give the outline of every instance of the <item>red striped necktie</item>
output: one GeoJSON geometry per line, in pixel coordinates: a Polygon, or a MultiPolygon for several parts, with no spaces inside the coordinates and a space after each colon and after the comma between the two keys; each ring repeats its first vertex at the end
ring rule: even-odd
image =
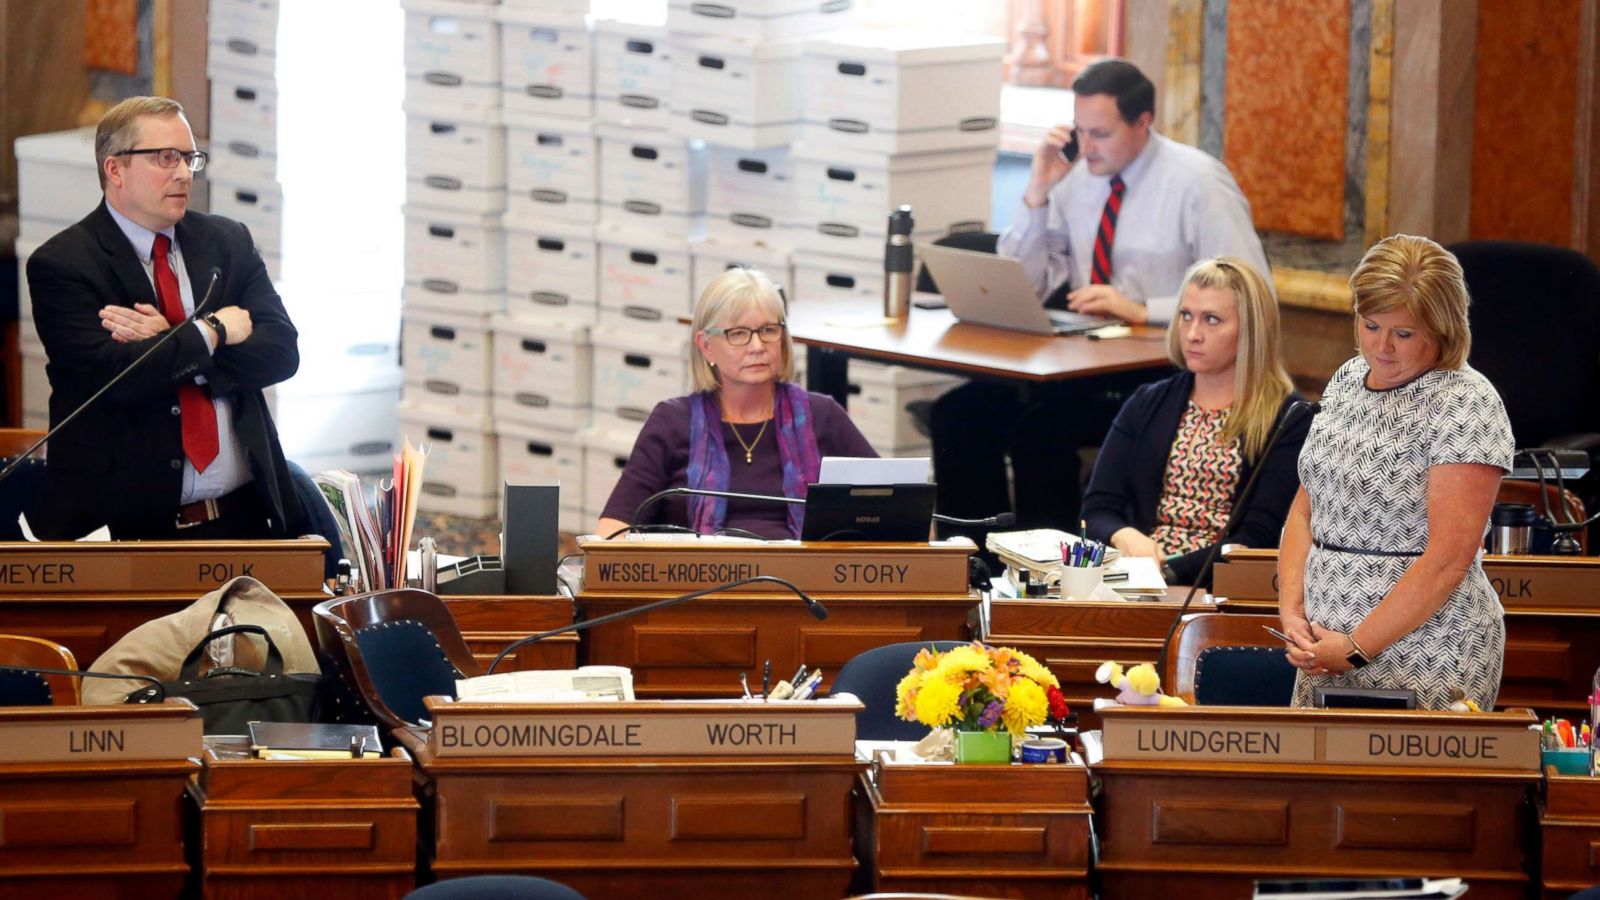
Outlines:
{"type": "Polygon", "coordinates": [[[1110,192],[1101,216],[1095,242],[1090,284],[1110,284],[1112,272],[1111,254],[1114,241],[1117,221],[1126,184],[1118,174],[1110,179],[1110,192]]]}
{"type": "MultiPolygon", "coordinates": [[[[203,472],[219,453],[219,439],[215,407],[208,393],[191,379],[178,387],[184,453],[198,472],[203,472]]],[[[186,319],[178,282],[168,260],[170,240],[165,234],[156,234],[152,254],[157,298],[164,316],[171,326],[177,326],[186,319]]]]}

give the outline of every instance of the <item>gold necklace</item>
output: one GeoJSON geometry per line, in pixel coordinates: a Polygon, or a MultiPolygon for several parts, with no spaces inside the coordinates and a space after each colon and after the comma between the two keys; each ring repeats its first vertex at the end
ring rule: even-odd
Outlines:
{"type": "Polygon", "coordinates": [[[747,444],[733,422],[727,423],[745,452],[745,461],[747,465],[753,463],[753,449],[760,441],[770,419],[763,421],[754,439],[747,444]]]}

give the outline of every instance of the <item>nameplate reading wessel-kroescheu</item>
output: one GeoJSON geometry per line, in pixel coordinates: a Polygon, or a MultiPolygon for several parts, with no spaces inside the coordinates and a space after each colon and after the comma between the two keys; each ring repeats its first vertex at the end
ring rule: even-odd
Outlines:
{"type": "Polygon", "coordinates": [[[666,714],[624,714],[545,713],[518,706],[518,712],[442,716],[435,720],[430,735],[430,749],[435,757],[613,757],[636,756],[781,756],[854,753],[855,717],[848,709],[829,714],[792,715],[779,709],[769,712],[756,708],[738,715],[686,712],[666,714]]]}
{"type": "Polygon", "coordinates": [[[1404,719],[1357,721],[1328,720],[1316,713],[1297,715],[1287,711],[1277,716],[1228,718],[1223,716],[1143,715],[1104,716],[1103,741],[1105,760],[1182,760],[1223,762],[1298,763],[1398,767],[1515,769],[1537,771],[1539,765],[1538,734],[1506,723],[1463,724],[1458,718],[1431,728],[1414,714],[1404,719]]]}
{"type": "Polygon", "coordinates": [[[182,718],[131,715],[123,717],[108,716],[63,717],[39,721],[0,721],[0,763],[50,763],[176,760],[199,756],[202,746],[202,720],[197,716],[182,718]]]}
{"type": "MultiPolygon", "coordinates": [[[[734,544],[630,541],[585,541],[583,592],[689,591],[763,575],[784,578],[808,592],[965,594],[967,590],[970,541],[947,541],[924,543],[837,544],[821,543],[734,544]]],[[[743,589],[754,593],[786,590],[781,585],[757,584],[743,589]]]]}

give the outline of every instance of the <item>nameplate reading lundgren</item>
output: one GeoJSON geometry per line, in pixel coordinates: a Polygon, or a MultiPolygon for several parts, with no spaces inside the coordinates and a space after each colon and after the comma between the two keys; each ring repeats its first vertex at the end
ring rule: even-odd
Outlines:
{"type": "Polygon", "coordinates": [[[1104,760],[1190,760],[1198,762],[1304,763],[1388,767],[1463,768],[1537,771],[1539,766],[1538,735],[1527,728],[1535,720],[1526,713],[1461,714],[1423,711],[1362,711],[1249,709],[1249,713],[1232,713],[1219,709],[1147,709],[1120,707],[1102,710],[1104,760]]]}
{"type": "MultiPolygon", "coordinates": [[[[866,594],[915,593],[966,594],[971,543],[960,539],[925,543],[775,543],[771,544],[739,543],[580,540],[585,556],[583,592],[690,591],[763,575],[786,579],[806,591],[866,594]]],[[[786,590],[777,584],[756,584],[745,589],[754,593],[786,590]]]]}
{"type": "Polygon", "coordinates": [[[0,715],[0,764],[44,762],[50,763],[177,760],[200,756],[202,745],[202,721],[192,704],[182,701],[169,701],[161,706],[139,707],[14,707],[0,715]]]}
{"type": "Polygon", "coordinates": [[[854,755],[856,703],[805,701],[795,703],[706,705],[697,711],[692,704],[668,701],[638,701],[577,706],[503,705],[475,703],[453,715],[436,708],[428,745],[434,757],[557,757],[854,755]]]}
{"type": "Polygon", "coordinates": [[[0,552],[0,596],[80,594],[177,593],[192,596],[207,592],[238,576],[251,576],[269,585],[280,595],[321,591],[326,541],[319,538],[272,541],[162,542],[83,542],[7,543],[0,552]]]}

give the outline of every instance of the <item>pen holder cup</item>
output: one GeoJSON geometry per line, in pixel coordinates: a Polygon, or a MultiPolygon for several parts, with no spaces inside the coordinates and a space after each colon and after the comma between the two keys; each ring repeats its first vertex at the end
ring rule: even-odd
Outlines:
{"type": "Polygon", "coordinates": [[[1088,600],[1102,582],[1105,566],[1079,567],[1064,566],[1061,570],[1060,581],[1060,595],[1062,599],[1088,600]]]}
{"type": "Polygon", "coordinates": [[[1549,749],[1541,750],[1541,769],[1553,766],[1558,774],[1571,775],[1589,775],[1590,753],[1589,748],[1566,748],[1564,749],[1549,749]]]}

